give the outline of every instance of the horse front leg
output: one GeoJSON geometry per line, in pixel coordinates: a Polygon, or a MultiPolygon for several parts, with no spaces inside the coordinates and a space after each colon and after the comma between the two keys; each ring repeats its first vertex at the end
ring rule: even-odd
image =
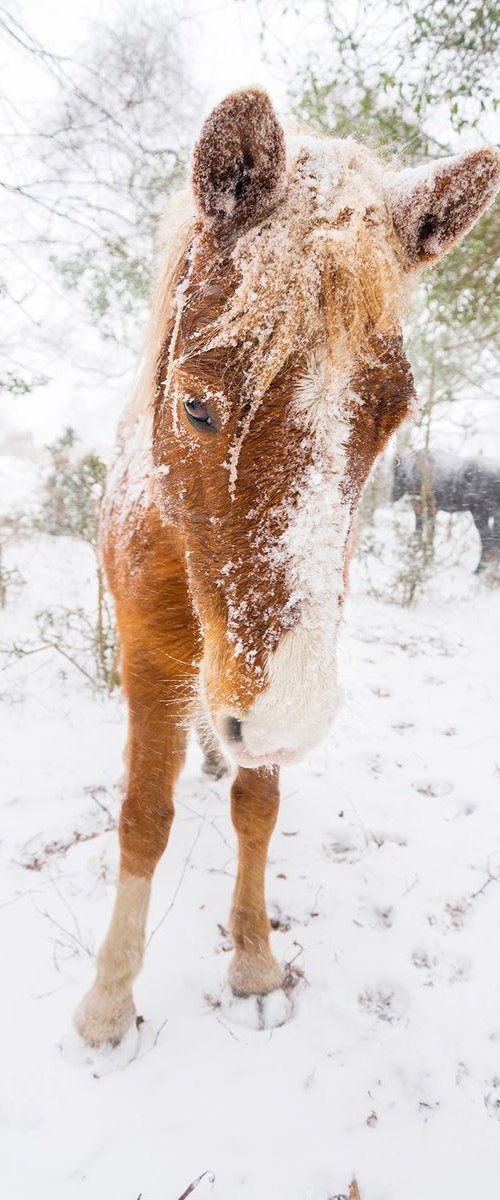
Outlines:
{"type": "Polygon", "coordinates": [[[494,531],[490,529],[489,518],[489,513],[482,510],[477,510],[471,509],[472,516],[480,539],[480,557],[474,573],[479,574],[486,565],[491,554],[492,547],[494,543],[494,531]]]}
{"type": "Polygon", "coordinates": [[[229,769],[221,749],[214,735],[210,730],[203,715],[196,720],[195,727],[197,739],[203,754],[202,772],[217,780],[228,774],[229,769]]]}
{"type": "Polygon", "coordinates": [[[269,842],[276,823],[279,805],[279,772],[276,767],[270,771],[239,768],[231,791],[231,815],[238,839],[238,869],[231,914],[231,930],[234,947],[234,954],[229,973],[229,982],[234,995],[247,997],[253,995],[262,996],[282,986],[284,971],[272,954],[269,938],[270,926],[265,904],[265,872],[269,842]]]}
{"type": "Polygon", "coordinates": [[[146,924],[153,872],[166,847],[173,818],[173,787],[183,762],[187,739],[186,705],[182,698],[185,682],[167,678],[149,659],[145,651],[124,662],[129,703],[128,778],[119,824],[120,862],[117,893],[110,926],[98,956],[95,982],[78,1007],[74,1019],[77,1030],[88,1044],[95,1046],[105,1043],[118,1044],[136,1017],[132,988],[143,961],[146,924]]]}

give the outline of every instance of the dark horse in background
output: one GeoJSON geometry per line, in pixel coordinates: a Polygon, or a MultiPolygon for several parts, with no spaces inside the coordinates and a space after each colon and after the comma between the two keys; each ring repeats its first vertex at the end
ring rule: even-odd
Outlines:
{"type": "Polygon", "coordinates": [[[394,463],[392,501],[396,502],[407,493],[411,498],[416,518],[416,531],[422,533],[424,521],[434,522],[436,512],[440,510],[451,513],[470,511],[480,538],[481,554],[476,571],[480,571],[489,559],[500,552],[500,463],[489,459],[462,458],[448,453],[438,452],[422,452],[396,459],[394,463]]]}

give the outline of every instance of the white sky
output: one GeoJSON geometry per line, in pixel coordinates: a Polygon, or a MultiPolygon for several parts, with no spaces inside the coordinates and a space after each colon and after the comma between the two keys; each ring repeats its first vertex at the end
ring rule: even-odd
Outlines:
{"type": "MultiPolygon", "coordinates": [[[[286,73],[290,79],[290,62],[293,66],[294,47],[301,52],[314,33],[317,40],[321,27],[321,6],[317,0],[302,0],[299,14],[283,14],[280,0],[266,0],[260,5],[254,0],[173,0],[166,10],[172,9],[178,19],[193,68],[194,78],[201,84],[207,109],[233,88],[258,83],[272,90],[275,106],[286,111],[286,73]],[[277,60],[271,67],[265,60],[260,38],[261,12],[265,12],[269,47],[275,61],[283,53],[289,66],[281,71],[277,60]]],[[[57,54],[72,54],[89,33],[91,25],[103,16],[103,0],[22,0],[14,12],[47,49],[57,54]]],[[[49,75],[12,46],[0,46],[0,63],[4,85],[16,102],[34,101],[43,103],[53,98],[55,89],[49,75]]],[[[108,24],[113,10],[120,11],[119,0],[106,5],[105,19],[108,24]]],[[[340,8],[347,12],[351,7],[351,0],[343,0],[340,8]]]]}

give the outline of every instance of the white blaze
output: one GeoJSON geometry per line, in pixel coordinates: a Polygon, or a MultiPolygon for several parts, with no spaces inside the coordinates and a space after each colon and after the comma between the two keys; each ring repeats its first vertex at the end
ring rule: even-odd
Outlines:
{"type": "Polygon", "coordinates": [[[344,591],[344,568],[346,548],[351,522],[351,507],[345,493],[346,447],[353,407],[361,402],[350,388],[350,371],[332,371],[325,354],[314,354],[297,389],[294,404],[298,425],[315,433],[316,451],[313,462],[306,471],[304,487],[275,553],[287,566],[290,589],[290,605],[299,606],[300,620],[281,639],[276,651],[268,657],[267,685],[244,720],[244,746],[250,756],[269,758],[275,752],[285,760],[304,753],[324,735],[339,706],[340,699],[336,661],[344,591]]]}

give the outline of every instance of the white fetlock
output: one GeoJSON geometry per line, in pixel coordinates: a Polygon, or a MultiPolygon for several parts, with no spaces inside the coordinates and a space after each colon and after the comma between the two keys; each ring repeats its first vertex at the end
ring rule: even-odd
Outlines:
{"type": "Polygon", "coordinates": [[[264,995],[282,987],[285,977],[285,969],[272,955],[269,951],[251,954],[246,952],[236,951],[229,967],[228,977],[229,983],[235,995],[242,997],[257,995],[264,995]]]}

